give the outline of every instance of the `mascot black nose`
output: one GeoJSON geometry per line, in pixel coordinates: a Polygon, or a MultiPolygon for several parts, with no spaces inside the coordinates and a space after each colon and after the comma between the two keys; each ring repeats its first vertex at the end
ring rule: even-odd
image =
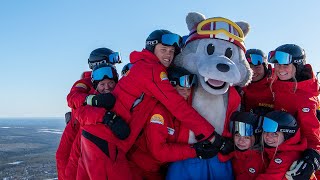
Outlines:
{"type": "Polygon", "coordinates": [[[216,66],[219,71],[224,72],[228,72],[230,69],[229,65],[220,63],[218,64],[216,65],[218,66],[216,66]]]}

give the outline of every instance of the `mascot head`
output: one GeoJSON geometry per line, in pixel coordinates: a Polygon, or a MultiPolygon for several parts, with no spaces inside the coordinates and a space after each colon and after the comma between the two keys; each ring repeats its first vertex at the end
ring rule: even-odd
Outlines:
{"type": "Polygon", "coordinates": [[[244,39],[249,30],[249,24],[244,22],[233,22],[225,18],[219,17],[211,18],[207,19],[201,14],[193,12],[187,15],[186,20],[187,25],[190,32],[185,41],[185,46],[180,54],[176,58],[174,62],[177,65],[185,68],[194,74],[197,74],[199,83],[198,84],[207,92],[214,95],[220,95],[226,93],[231,85],[236,86],[245,86],[251,81],[252,73],[250,67],[245,58],[245,48],[244,39]]]}

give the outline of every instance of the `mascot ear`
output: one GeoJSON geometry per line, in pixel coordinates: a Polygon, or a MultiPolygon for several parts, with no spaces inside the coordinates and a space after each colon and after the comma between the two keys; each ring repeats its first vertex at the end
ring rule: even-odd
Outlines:
{"type": "Polygon", "coordinates": [[[200,13],[194,12],[190,12],[186,17],[186,21],[189,31],[191,31],[194,26],[200,22],[206,19],[204,15],[200,13]]]}
{"type": "Polygon", "coordinates": [[[242,30],[244,34],[245,37],[248,33],[250,28],[248,23],[243,21],[239,21],[241,22],[236,22],[236,23],[242,30]]]}

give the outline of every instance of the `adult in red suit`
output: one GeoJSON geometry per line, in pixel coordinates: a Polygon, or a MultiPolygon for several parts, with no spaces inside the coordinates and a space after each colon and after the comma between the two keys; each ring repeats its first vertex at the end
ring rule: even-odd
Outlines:
{"type": "MultiPolygon", "coordinates": [[[[80,125],[73,114],[73,111],[66,113],[66,120],[67,124],[61,138],[56,154],[57,170],[59,179],[65,179],[65,169],[67,165],[72,145],[79,130],[80,125]]],[[[96,94],[97,92],[93,86],[91,80],[91,71],[86,71],[81,75],[81,79],[74,83],[67,97],[68,106],[73,110],[83,105],[87,96],[90,94],[96,94]]],[[[114,56],[120,54],[107,48],[99,48],[94,50],[90,54],[88,61],[89,67],[91,69],[97,65],[108,62],[113,64],[118,62],[114,56]],[[112,59],[108,57],[111,55],[112,59]]]]}
{"type": "Polygon", "coordinates": [[[246,58],[249,63],[252,70],[253,70],[253,74],[251,83],[247,87],[242,88],[243,92],[242,97],[242,109],[246,112],[251,112],[255,113],[259,115],[263,115],[272,110],[273,110],[273,101],[272,94],[270,88],[271,76],[272,70],[271,65],[268,65],[267,58],[264,52],[259,49],[250,49],[246,51],[246,58]]]}
{"type": "MultiPolygon", "coordinates": [[[[285,111],[295,116],[301,129],[302,136],[307,138],[308,146],[308,150],[305,151],[304,156],[293,164],[288,173],[293,179],[309,179],[312,173],[320,168],[319,162],[320,160],[320,123],[316,116],[316,110],[319,105],[318,97],[319,93],[319,88],[317,78],[316,80],[310,64],[306,64],[305,51],[297,45],[293,44],[285,44],[277,48],[269,53],[268,61],[274,64],[274,73],[272,87],[274,98],[274,109],[285,111]]],[[[318,174],[316,178],[320,178],[318,174]]]]}

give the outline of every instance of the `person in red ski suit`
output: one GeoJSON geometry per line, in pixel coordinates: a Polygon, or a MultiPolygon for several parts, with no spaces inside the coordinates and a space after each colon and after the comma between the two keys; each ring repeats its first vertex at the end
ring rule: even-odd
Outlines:
{"type": "Polygon", "coordinates": [[[258,175],[258,174],[263,172],[265,168],[266,163],[267,163],[266,159],[262,159],[262,154],[260,144],[261,129],[259,132],[259,120],[257,115],[250,112],[235,112],[231,117],[230,127],[230,131],[232,132],[235,146],[235,150],[229,154],[223,157],[224,158],[228,159],[232,158],[232,164],[235,180],[254,180],[258,175]]]}
{"type": "Polygon", "coordinates": [[[282,111],[273,111],[266,114],[263,118],[263,126],[262,124],[263,132],[262,137],[264,145],[264,149],[265,155],[269,163],[267,167],[264,172],[259,174],[256,178],[257,180],[274,179],[286,179],[286,172],[294,161],[300,158],[303,152],[307,147],[307,143],[306,139],[302,137],[300,133],[300,129],[295,118],[290,114],[286,112],[282,111]]]}
{"type": "MultiPolygon", "coordinates": [[[[59,179],[65,179],[65,171],[68,161],[69,157],[72,147],[72,145],[79,130],[80,126],[74,115],[73,112],[74,111],[66,113],[66,120],[67,124],[65,129],[62,135],[56,154],[57,170],[59,179]]],[[[82,106],[85,101],[85,98],[90,94],[95,94],[96,90],[92,87],[91,76],[91,71],[86,71],[81,75],[81,79],[74,83],[67,97],[68,106],[73,110],[80,106],[82,106]]],[[[95,66],[99,64],[107,62],[113,64],[118,62],[113,59],[109,59],[109,55],[114,54],[119,54],[107,48],[99,48],[94,50],[90,54],[88,61],[89,67],[91,70],[95,66]]]]}
{"type": "Polygon", "coordinates": [[[263,115],[272,110],[273,110],[273,101],[272,94],[270,88],[270,83],[272,71],[271,65],[268,65],[267,58],[264,52],[259,49],[250,49],[246,51],[246,58],[249,63],[251,68],[253,71],[253,75],[251,83],[249,85],[242,88],[243,93],[242,96],[242,111],[248,112],[252,112],[259,115],[263,115]]]}
{"type": "Polygon", "coordinates": [[[300,47],[294,44],[285,44],[270,52],[268,59],[270,63],[274,63],[274,71],[273,82],[271,85],[274,101],[274,109],[285,111],[296,117],[296,118],[301,129],[302,136],[307,138],[308,149],[304,152],[303,157],[293,164],[287,174],[296,180],[305,179],[309,179],[313,172],[317,170],[316,176],[320,179],[319,173],[320,165],[319,163],[320,159],[320,123],[316,115],[316,110],[319,105],[318,94],[319,96],[319,89],[318,82],[314,75],[311,65],[306,64],[305,51],[300,47]]]}
{"type": "MultiPolygon", "coordinates": [[[[118,75],[115,68],[111,65],[107,64],[100,64],[96,66],[95,66],[92,73],[91,81],[93,85],[93,89],[97,90],[91,95],[100,94],[104,94],[112,92],[115,87],[117,82],[118,82],[118,75]],[[110,76],[110,71],[112,75],[113,74],[111,78],[110,76]]],[[[76,179],[78,166],[78,160],[80,156],[80,154],[81,148],[80,150],[81,131],[78,131],[78,133],[73,143],[69,158],[68,163],[65,170],[65,178],[68,179],[76,179]]]]}
{"type": "Polygon", "coordinates": [[[117,100],[113,110],[116,114],[116,116],[102,108],[87,106],[81,107],[76,110],[76,118],[84,125],[81,138],[82,158],[83,163],[91,179],[104,178],[115,178],[122,179],[131,178],[133,175],[130,170],[125,154],[132,146],[151,114],[157,102],[161,102],[173,115],[185,123],[185,126],[194,131],[198,140],[208,145],[209,150],[218,152],[223,143],[219,138],[215,138],[214,128],[187,103],[176,91],[168,81],[166,69],[171,63],[174,57],[181,50],[179,48],[181,37],[166,30],[156,30],[149,35],[146,42],[146,48],[141,52],[134,51],[130,55],[130,60],[133,65],[128,74],[120,80],[113,92],[117,100]],[[121,120],[125,120],[129,126],[130,132],[126,131],[128,127],[122,128],[114,123],[120,122],[123,126],[127,125],[121,120]],[[99,124],[103,122],[108,125],[99,124]],[[98,163],[100,157],[101,163],[98,163]],[[104,144],[102,148],[101,144],[104,144]]]}
{"type": "MultiPolygon", "coordinates": [[[[181,122],[170,113],[162,103],[158,103],[154,109],[152,115],[144,128],[142,136],[139,138],[130,150],[128,154],[128,159],[132,162],[133,170],[137,173],[144,179],[164,179],[166,173],[162,170],[168,162],[172,162],[189,158],[193,158],[197,157],[196,149],[191,147],[188,143],[188,138],[181,138],[180,130],[183,132],[181,122]]],[[[181,67],[170,67],[167,69],[169,82],[174,86],[178,93],[187,101],[191,102],[191,98],[189,98],[191,94],[191,89],[195,84],[197,80],[195,75],[181,67]]]]}

